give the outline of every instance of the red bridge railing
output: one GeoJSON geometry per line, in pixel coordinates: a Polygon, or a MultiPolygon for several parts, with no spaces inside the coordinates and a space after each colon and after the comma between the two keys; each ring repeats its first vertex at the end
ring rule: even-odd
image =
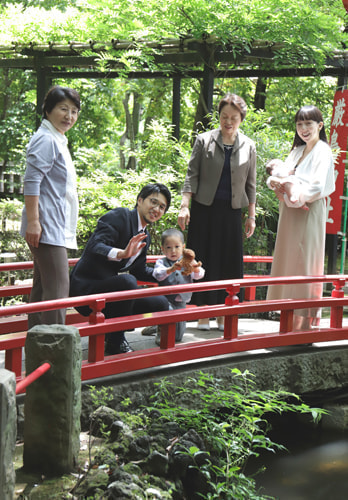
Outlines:
{"type": "MultiPolygon", "coordinates": [[[[11,285],[0,287],[0,298],[22,295],[29,295],[31,290],[31,284],[22,284],[18,285],[11,285]]],[[[25,261],[27,262],[22,262],[0,263],[0,272],[9,272],[9,273],[18,271],[29,270],[33,268],[33,261],[25,261]]],[[[267,264],[272,262],[273,258],[272,256],[255,256],[245,255],[243,259],[245,264],[267,264]]],[[[256,286],[250,287],[246,290],[245,300],[254,300],[256,293],[256,286]]],[[[147,255],[147,264],[154,264],[160,256],[156,255],[147,255]]],[[[69,264],[72,268],[78,261],[78,257],[73,259],[69,259],[69,264]]],[[[259,275],[253,275],[245,274],[245,278],[252,276],[256,278],[259,275]]]]}
{"type": "Polygon", "coordinates": [[[343,325],[343,310],[348,304],[348,297],[345,297],[343,288],[348,276],[338,275],[330,276],[299,276],[275,278],[257,276],[243,279],[189,284],[176,286],[176,292],[224,289],[228,292],[225,304],[189,308],[171,311],[106,319],[102,312],[107,302],[134,299],[142,297],[173,293],[173,287],[155,287],[130,291],[101,294],[28,304],[17,305],[0,308],[0,350],[5,350],[5,367],[15,372],[18,381],[22,380],[22,350],[25,343],[26,330],[19,331],[17,326],[23,324],[28,313],[39,311],[88,305],[94,312],[87,318],[77,315],[67,315],[70,320],[69,324],[75,325],[79,330],[81,337],[88,337],[88,359],[82,362],[82,380],[85,380],[201,358],[265,348],[315,342],[348,340],[348,327],[343,325]],[[333,283],[332,296],[319,299],[256,301],[239,303],[237,295],[241,288],[264,287],[274,284],[297,284],[311,282],[333,283]],[[160,346],[120,355],[104,356],[104,338],[106,333],[133,329],[151,325],[162,325],[160,346]],[[224,337],[196,342],[175,344],[175,326],[178,321],[196,321],[200,318],[220,317],[225,316],[224,337]],[[279,331],[267,333],[254,332],[246,335],[238,333],[238,322],[240,315],[259,313],[268,311],[280,311],[279,331]],[[293,310],[305,307],[322,307],[330,310],[330,326],[318,329],[301,332],[293,332],[293,310]],[[10,329],[5,331],[4,326],[10,329]]]}
{"type": "MultiPolygon", "coordinates": [[[[0,264],[0,272],[7,271],[12,271],[32,269],[33,267],[33,261],[26,261],[24,262],[9,262],[0,264]]],[[[243,259],[244,263],[271,263],[274,257],[270,256],[258,256],[244,255],[243,259]]],[[[157,259],[162,256],[156,255],[147,255],[147,263],[152,264],[150,263],[155,263],[157,259]]],[[[69,260],[69,265],[74,266],[78,262],[79,258],[73,258],[69,260]]]]}

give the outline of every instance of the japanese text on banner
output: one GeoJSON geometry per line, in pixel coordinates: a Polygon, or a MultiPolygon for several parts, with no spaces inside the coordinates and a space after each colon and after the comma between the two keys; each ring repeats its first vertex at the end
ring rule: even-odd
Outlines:
{"type": "Polygon", "coordinates": [[[347,147],[348,129],[348,90],[344,90],[335,92],[331,124],[330,143],[332,149],[341,151],[335,163],[335,190],[327,199],[327,217],[326,232],[329,234],[337,234],[341,229],[342,200],[345,172],[345,163],[347,147]]]}

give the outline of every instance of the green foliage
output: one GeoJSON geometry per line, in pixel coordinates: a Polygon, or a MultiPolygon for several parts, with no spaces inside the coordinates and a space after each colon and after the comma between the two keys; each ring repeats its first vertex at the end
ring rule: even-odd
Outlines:
{"type": "Polygon", "coordinates": [[[177,216],[181,198],[180,189],[184,178],[187,161],[187,154],[184,148],[173,139],[170,134],[171,126],[159,120],[151,122],[146,133],[146,146],[137,153],[138,163],[138,170],[119,170],[117,160],[108,147],[92,150],[81,148],[76,151],[75,165],[80,175],[78,187],[80,207],[77,232],[79,250],[83,249],[95,227],[99,218],[108,211],[117,207],[126,207],[130,209],[135,208],[137,196],[144,185],[154,182],[160,182],[168,186],[172,193],[172,200],[171,207],[157,223],[149,228],[152,240],[150,252],[156,254],[161,252],[160,236],[163,230],[177,225],[177,216]]]}
{"type": "Polygon", "coordinates": [[[2,228],[6,230],[6,221],[11,220],[18,220],[21,214],[23,206],[21,202],[17,200],[3,199],[0,202],[0,219],[2,224],[2,228]]]}
{"type": "MultiPolygon", "coordinates": [[[[269,67],[281,67],[290,62],[296,67],[312,65],[320,69],[325,56],[342,47],[347,35],[343,31],[345,12],[341,0],[301,0],[290,3],[286,0],[239,0],[172,0],[162,3],[157,0],[118,1],[110,0],[25,0],[18,2],[8,0],[0,6],[1,31],[0,44],[60,42],[64,44],[71,40],[85,42],[91,39],[105,43],[105,50],[100,56],[101,70],[108,71],[107,61],[111,58],[124,65],[124,76],[139,64],[151,69],[174,69],[170,66],[153,65],[158,48],[145,46],[142,41],[154,41],[169,37],[204,38],[207,43],[218,40],[238,58],[249,53],[252,41],[270,41],[276,49],[276,54],[269,67]],[[111,38],[133,40],[136,45],[124,54],[111,49],[111,38]]],[[[101,215],[115,206],[134,206],[136,196],[143,184],[157,179],[170,186],[173,196],[172,208],[151,230],[153,243],[151,252],[158,253],[160,248],[159,239],[161,231],[169,226],[176,226],[181,190],[192,146],[192,130],[196,129],[195,118],[202,83],[197,79],[183,78],[181,84],[180,141],[171,139],[172,99],[172,80],[84,79],[65,80],[55,78],[54,83],[72,86],[80,93],[82,105],[78,123],[68,132],[69,145],[80,179],[80,216],[78,228],[79,249],[82,249],[101,215]],[[132,142],[129,136],[124,101],[126,95],[132,95],[139,106],[138,122],[132,123],[137,131],[132,142]],[[135,158],[134,171],[123,169],[122,158],[135,158]]],[[[266,187],[264,165],[272,157],[283,157],[289,152],[294,130],[293,117],[301,104],[317,104],[323,112],[327,130],[332,111],[332,101],[337,82],[334,78],[318,78],[273,78],[266,80],[266,103],[264,111],[253,112],[253,106],[257,79],[247,78],[220,78],[215,80],[214,107],[227,90],[245,97],[249,110],[242,128],[257,144],[257,224],[254,236],[244,241],[244,249],[246,254],[268,254],[272,252],[278,216],[278,202],[273,192],[266,187]]],[[[32,72],[15,69],[0,69],[0,157],[5,169],[24,173],[26,145],[35,129],[36,78],[32,72]]],[[[250,67],[259,68],[257,60],[250,67]]]]}
{"type": "Polygon", "coordinates": [[[265,167],[268,161],[274,158],[279,158],[284,160],[291,148],[294,132],[284,129],[276,128],[272,126],[272,119],[266,111],[253,111],[252,109],[248,111],[246,118],[241,127],[244,133],[255,141],[257,153],[257,179],[256,228],[254,234],[251,238],[244,240],[244,253],[251,255],[267,255],[272,253],[273,245],[277,226],[278,206],[279,203],[273,191],[266,186],[267,173],[265,167]]]}
{"type": "MultiPolygon", "coordinates": [[[[31,260],[31,254],[25,241],[19,233],[21,214],[23,205],[19,200],[13,199],[13,200],[5,198],[0,200],[0,230],[1,234],[0,243],[0,253],[11,253],[15,255],[13,261],[26,261],[31,260]]],[[[22,270],[15,273],[11,272],[6,272],[0,273],[0,286],[4,286],[13,283],[15,279],[29,279],[32,275],[32,271],[22,270]]],[[[11,298],[5,296],[0,302],[2,306],[22,303],[23,298],[19,296],[11,298]]]]}
{"type": "MultiPolygon", "coordinates": [[[[97,387],[93,385],[88,385],[90,400],[94,411],[101,407],[111,408],[114,402],[114,399],[112,387],[108,386],[101,386],[97,387]]],[[[124,412],[118,412],[123,422],[132,427],[143,426],[146,421],[145,417],[142,413],[136,414],[128,411],[130,406],[132,405],[132,401],[128,398],[124,398],[119,404],[124,408],[124,412]]],[[[106,439],[109,437],[109,433],[104,425],[103,430],[103,435],[106,439]]]]}
{"type": "Polygon", "coordinates": [[[226,381],[219,380],[212,375],[201,372],[197,378],[189,377],[181,387],[176,387],[165,379],[156,384],[157,389],[153,397],[153,409],[158,410],[164,420],[174,421],[186,428],[193,428],[204,438],[206,447],[211,458],[202,462],[201,458],[202,451],[194,447],[183,452],[193,458],[197,468],[208,478],[212,492],[203,498],[219,500],[230,499],[240,500],[265,498],[256,493],[254,480],[245,476],[245,469],[248,459],[253,456],[258,456],[263,449],[273,453],[284,448],[273,442],[267,435],[270,429],[267,418],[271,413],[281,414],[288,412],[311,415],[313,422],[317,423],[326,411],[316,408],[312,408],[302,403],[299,397],[295,394],[280,390],[276,391],[262,391],[255,388],[255,382],[251,373],[247,371],[242,373],[237,369],[232,369],[230,382],[226,390],[226,381]]]}
{"type": "Polygon", "coordinates": [[[31,90],[35,86],[33,73],[17,70],[3,69],[0,74],[0,161],[6,162],[10,160],[12,171],[21,173],[24,169],[25,161],[25,147],[34,129],[35,123],[35,102],[36,96],[31,90]]]}
{"type": "MultiPolygon", "coordinates": [[[[82,250],[91,234],[95,228],[99,218],[108,211],[117,207],[126,207],[130,209],[135,208],[137,196],[144,185],[154,182],[160,182],[166,185],[171,189],[176,183],[177,178],[175,172],[169,169],[157,172],[156,174],[148,169],[144,169],[140,172],[128,171],[121,172],[117,170],[112,177],[99,170],[91,173],[89,177],[80,178],[78,186],[80,207],[78,225],[78,240],[79,248],[82,250]]],[[[152,245],[150,249],[151,253],[160,253],[160,234],[168,226],[176,226],[176,220],[179,207],[179,196],[174,193],[172,204],[170,208],[159,221],[150,228],[150,233],[152,237],[152,245]]]]}
{"type": "Polygon", "coordinates": [[[110,387],[104,386],[100,386],[98,389],[95,385],[90,385],[88,386],[91,399],[92,405],[94,409],[95,410],[101,406],[108,406],[111,402],[113,398],[112,393],[112,388],[110,387]]]}
{"type": "MultiPolygon", "coordinates": [[[[322,64],[324,56],[336,48],[347,38],[343,31],[345,11],[340,0],[332,0],[328,2],[321,0],[298,0],[292,3],[285,0],[266,0],[255,2],[248,0],[169,0],[164,3],[153,0],[119,1],[109,0],[61,1],[43,0],[25,0],[21,3],[7,1],[0,9],[3,29],[0,38],[0,43],[9,43],[14,40],[25,42],[84,40],[110,41],[111,39],[146,40],[158,41],[164,38],[177,38],[185,36],[199,38],[217,38],[224,44],[232,44],[231,49],[237,58],[242,53],[249,52],[251,41],[261,40],[277,44],[276,64],[280,66],[288,62],[322,64]]],[[[133,47],[123,59],[126,69],[131,69],[133,61],[144,60],[150,67],[155,47],[150,51],[133,47]]]]}
{"type": "Polygon", "coordinates": [[[173,138],[172,135],[172,125],[160,119],[152,119],[148,126],[145,134],[144,135],[144,141],[146,141],[146,146],[142,151],[139,159],[140,161],[140,169],[143,166],[154,172],[164,169],[172,168],[178,171],[182,170],[182,167],[187,165],[187,157],[181,154],[182,153],[179,146],[173,138]]]}
{"type": "Polygon", "coordinates": [[[21,216],[23,205],[19,200],[3,199],[0,202],[0,218],[1,230],[0,249],[0,253],[16,253],[16,261],[23,261],[30,260],[30,252],[23,238],[19,235],[19,231],[21,216]]]}
{"type": "Polygon", "coordinates": [[[304,77],[300,78],[270,79],[267,90],[267,101],[266,108],[270,117],[273,129],[288,129],[290,130],[294,128],[294,118],[297,111],[301,106],[311,104],[315,105],[322,111],[327,131],[328,131],[331,119],[333,98],[337,87],[337,82],[336,78],[323,78],[315,77],[307,78],[304,77]]]}

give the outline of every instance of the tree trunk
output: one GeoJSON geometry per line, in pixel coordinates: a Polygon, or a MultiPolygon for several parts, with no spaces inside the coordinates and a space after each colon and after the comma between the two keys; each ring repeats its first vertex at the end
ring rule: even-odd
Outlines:
{"type": "Polygon", "coordinates": [[[195,133],[199,133],[204,132],[208,128],[210,121],[209,117],[207,116],[210,112],[205,101],[204,96],[203,82],[200,81],[200,90],[196,110],[193,130],[195,133]]]}
{"type": "Polygon", "coordinates": [[[122,136],[120,140],[120,165],[122,169],[130,169],[135,170],[137,164],[136,160],[136,156],[132,153],[128,156],[128,162],[122,149],[126,142],[128,139],[131,152],[136,152],[136,138],[138,134],[139,130],[140,112],[141,108],[140,104],[138,100],[139,94],[133,91],[133,107],[131,111],[129,104],[131,92],[127,92],[122,102],[124,107],[126,119],[126,129],[122,136]]]}
{"type": "MultiPolygon", "coordinates": [[[[0,117],[1,121],[3,121],[6,119],[7,111],[10,106],[10,96],[9,92],[4,92],[2,102],[3,100],[1,116],[0,117]]],[[[11,82],[9,78],[9,69],[4,67],[3,72],[3,85],[5,89],[10,88],[10,84],[11,82]]]]}

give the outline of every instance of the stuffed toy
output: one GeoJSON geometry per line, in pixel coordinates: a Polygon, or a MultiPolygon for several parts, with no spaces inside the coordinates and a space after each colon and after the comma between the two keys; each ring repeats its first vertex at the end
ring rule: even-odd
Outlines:
{"type": "Polygon", "coordinates": [[[184,248],[183,251],[183,255],[181,260],[179,261],[181,265],[182,273],[184,275],[189,275],[193,272],[196,272],[197,270],[202,264],[200,261],[198,262],[195,261],[195,253],[193,250],[184,248]]]}

